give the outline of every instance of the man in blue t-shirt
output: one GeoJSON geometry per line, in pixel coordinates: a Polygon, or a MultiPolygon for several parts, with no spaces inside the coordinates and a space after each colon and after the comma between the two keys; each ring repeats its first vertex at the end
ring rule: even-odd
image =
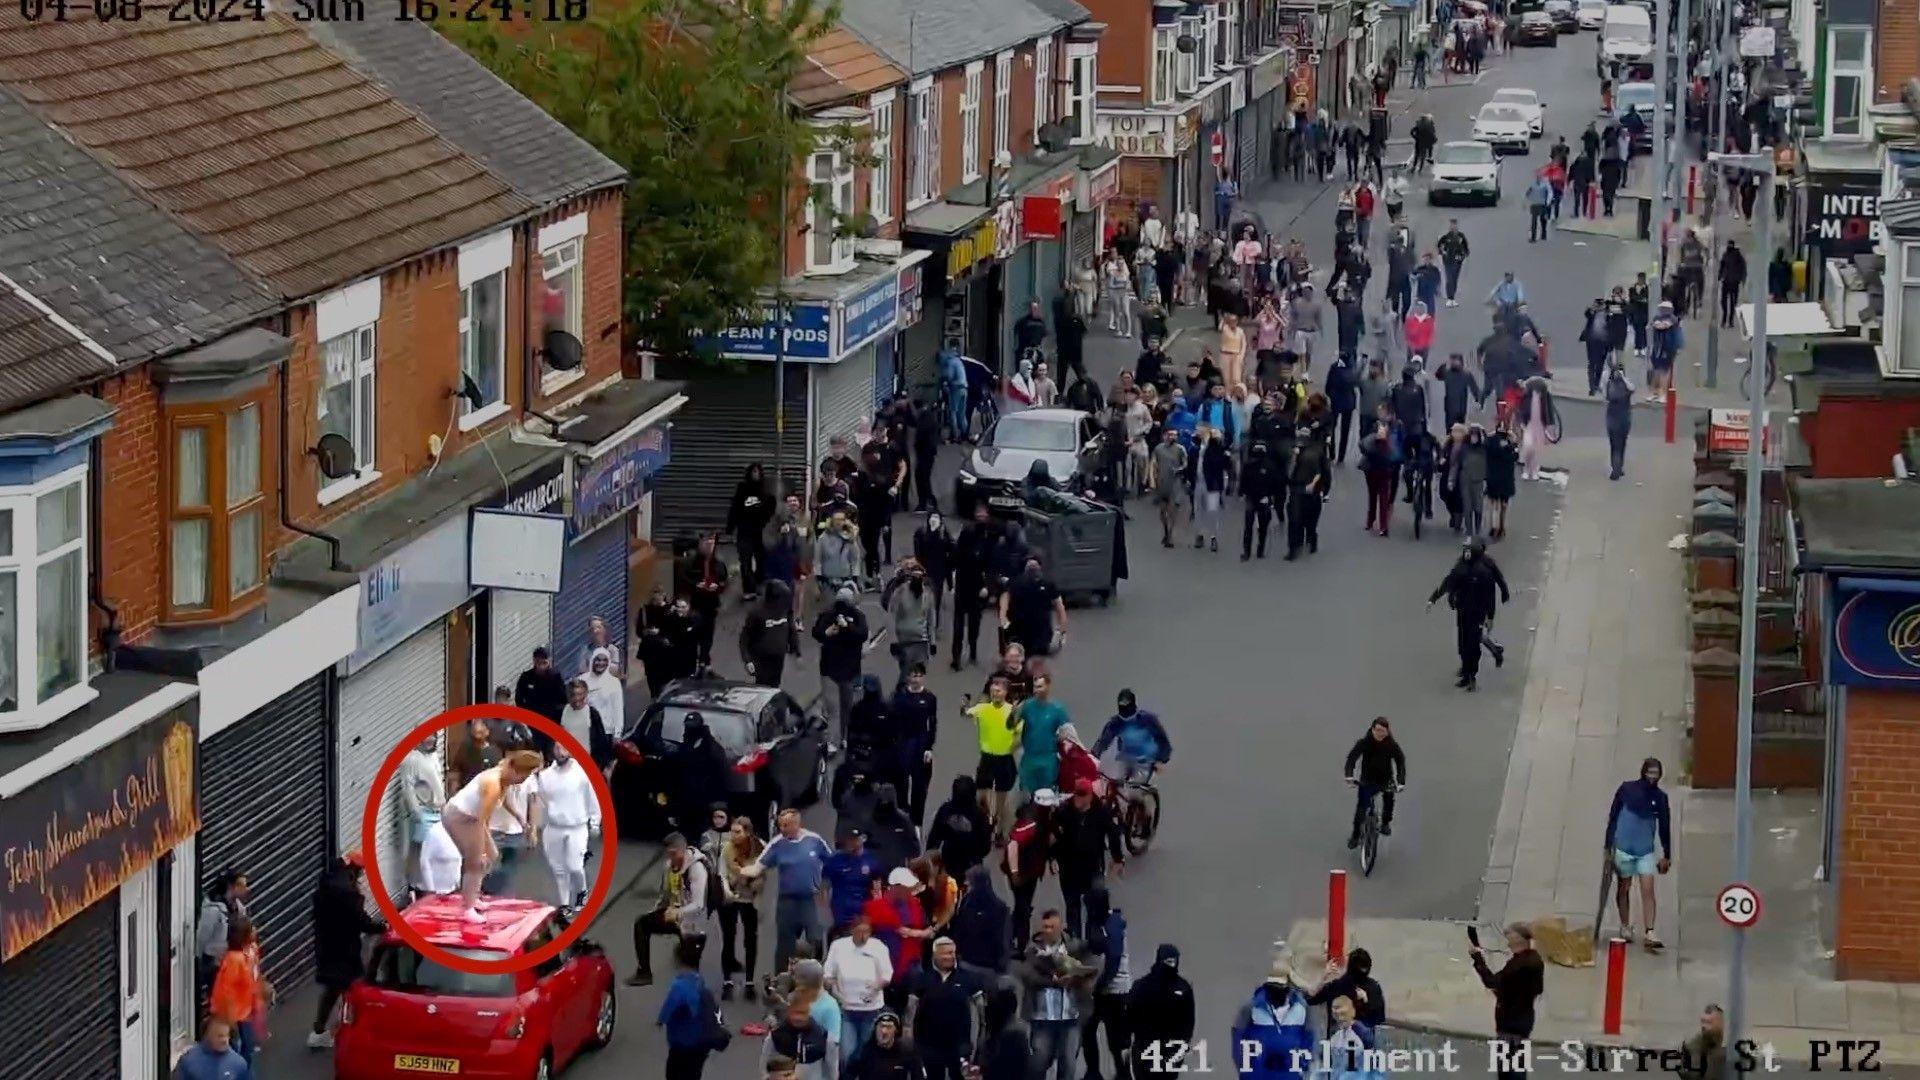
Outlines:
{"type": "Polygon", "coordinates": [[[788,969],[795,941],[804,934],[822,954],[825,946],[817,903],[821,891],[826,863],[833,852],[818,834],[804,828],[798,810],[784,809],[778,817],[779,833],[765,849],[758,860],[741,871],[748,876],[758,876],[770,868],[779,871],[775,914],[776,938],[774,971],[782,972],[788,969]]]}
{"type": "Polygon", "coordinates": [[[881,878],[881,866],[879,860],[865,848],[865,833],[857,828],[847,828],[838,838],[839,849],[826,860],[823,873],[828,892],[829,909],[833,920],[828,935],[835,938],[848,931],[871,897],[873,883],[881,878]]]}
{"type": "Polygon", "coordinates": [[[254,1075],[245,1058],[231,1048],[231,1026],[224,1020],[210,1019],[205,1026],[202,1041],[189,1048],[182,1056],[173,1073],[174,1080],[253,1080],[254,1075]]]}
{"type": "Polygon", "coordinates": [[[1607,853],[1617,877],[1616,902],[1623,938],[1631,941],[1634,935],[1629,912],[1633,878],[1640,879],[1644,925],[1643,945],[1651,952],[1664,948],[1655,931],[1655,875],[1668,873],[1671,863],[1670,805],[1667,795],[1659,786],[1664,767],[1656,757],[1644,759],[1639,778],[1622,783],[1616,790],[1606,823],[1605,842],[1607,853]]]}

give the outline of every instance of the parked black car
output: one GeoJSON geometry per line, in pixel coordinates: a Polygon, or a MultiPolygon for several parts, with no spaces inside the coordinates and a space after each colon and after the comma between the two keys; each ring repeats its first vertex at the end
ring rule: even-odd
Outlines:
{"type": "Polygon", "coordinates": [[[1572,0],[1546,0],[1544,10],[1550,17],[1556,31],[1567,34],[1574,34],[1578,32],[1577,8],[1572,0]]]}
{"type": "Polygon", "coordinates": [[[675,829],[692,837],[707,828],[706,809],[713,803],[726,802],[732,814],[750,816],[765,837],[773,835],[774,819],[781,807],[810,804],[826,793],[828,770],[827,723],[804,710],[786,691],[726,680],[688,680],[671,683],[618,742],[610,786],[621,838],[657,841],[675,829]],[[721,790],[689,792],[679,790],[684,773],[679,759],[687,717],[697,711],[724,752],[729,765],[721,790]],[[681,806],[699,808],[696,821],[674,821],[674,811],[681,806]]]}
{"type": "Polygon", "coordinates": [[[1554,24],[1550,15],[1540,11],[1532,11],[1522,15],[1515,33],[1516,44],[1530,46],[1557,46],[1559,33],[1554,24]]]}

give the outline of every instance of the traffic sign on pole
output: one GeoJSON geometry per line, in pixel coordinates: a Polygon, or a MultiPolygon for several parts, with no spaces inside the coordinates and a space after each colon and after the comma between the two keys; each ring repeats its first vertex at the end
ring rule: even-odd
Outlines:
{"type": "Polygon", "coordinates": [[[1762,911],[1761,897],[1752,887],[1743,883],[1733,883],[1724,887],[1716,897],[1715,906],[1720,919],[1728,926],[1737,929],[1747,929],[1756,924],[1762,911]]]}

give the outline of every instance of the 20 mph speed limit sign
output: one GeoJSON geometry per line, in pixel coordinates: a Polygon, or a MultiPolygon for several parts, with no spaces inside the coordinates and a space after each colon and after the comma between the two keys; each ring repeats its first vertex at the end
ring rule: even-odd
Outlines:
{"type": "Polygon", "coordinates": [[[1759,894],[1751,887],[1742,883],[1725,885],[1716,898],[1716,908],[1720,918],[1727,925],[1734,928],[1748,928],[1756,923],[1761,914],[1762,904],[1759,894]]]}

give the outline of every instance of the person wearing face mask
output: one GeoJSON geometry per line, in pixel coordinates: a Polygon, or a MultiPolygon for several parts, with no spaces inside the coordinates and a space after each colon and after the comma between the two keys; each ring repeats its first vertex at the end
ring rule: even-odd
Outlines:
{"type": "Polygon", "coordinates": [[[781,686],[786,658],[798,655],[800,651],[797,622],[794,616],[792,598],[785,583],[775,578],[765,581],[763,593],[743,622],[739,642],[742,659],[747,672],[759,686],[776,687],[781,686]]]}
{"type": "Polygon", "coordinates": [[[1185,1075],[1193,1066],[1192,1060],[1178,1060],[1166,1051],[1171,1047],[1191,1045],[1196,1028],[1195,996],[1191,984],[1179,974],[1180,952],[1174,944],[1164,943],[1157,947],[1152,967],[1135,981],[1127,996],[1127,1025],[1131,1033],[1133,1076],[1137,1078],[1185,1075]]]}
{"type": "Polygon", "coordinates": [[[1235,1064],[1242,1079],[1298,1077],[1302,1071],[1295,1067],[1295,1054],[1312,1051],[1312,1034],[1305,995],[1293,971],[1290,950],[1284,942],[1277,945],[1269,976],[1239,1010],[1232,1028],[1235,1064]]]}
{"type": "Polygon", "coordinates": [[[1630,908],[1634,880],[1639,880],[1644,930],[1643,943],[1647,951],[1656,952],[1665,947],[1655,932],[1656,913],[1655,876],[1667,873],[1671,866],[1671,815],[1668,795],[1659,787],[1664,767],[1656,757],[1644,759],[1638,778],[1620,784],[1614,795],[1605,826],[1605,847],[1616,877],[1616,906],[1620,924],[1619,936],[1631,942],[1635,937],[1630,908]]]}
{"type": "Polygon", "coordinates": [[[538,830],[545,859],[554,878],[559,906],[575,911],[585,904],[588,885],[585,864],[590,837],[601,832],[601,809],[597,793],[587,773],[564,743],[555,743],[552,763],[536,775],[539,809],[544,822],[538,830]]]}
{"type": "Polygon", "coordinates": [[[898,677],[895,684],[895,690],[905,685],[909,670],[917,667],[924,669],[932,654],[934,601],[927,584],[927,574],[916,564],[910,564],[906,570],[904,587],[896,588],[888,602],[888,613],[892,621],[894,640],[892,649],[898,665],[898,677]]]}
{"type": "Polygon", "coordinates": [[[954,573],[954,538],[947,532],[944,516],[935,508],[929,512],[923,525],[913,534],[913,559],[921,566],[932,597],[931,614],[933,633],[930,651],[937,656],[937,640],[940,629],[946,592],[952,584],[954,573]]]}
{"type": "Polygon", "coordinates": [[[869,630],[865,617],[856,603],[856,594],[851,584],[844,584],[834,596],[832,606],[818,616],[812,629],[813,636],[820,645],[821,704],[826,716],[836,718],[839,743],[847,742],[849,723],[869,630]]]}
{"type": "Polygon", "coordinates": [[[581,742],[588,747],[596,765],[604,768],[611,760],[611,732],[623,727],[626,720],[624,683],[611,669],[611,654],[606,648],[594,650],[587,670],[578,677],[587,686],[589,704],[599,713],[600,726],[591,733],[592,738],[581,742]]]}
{"type": "Polygon", "coordinates": [[[896,757],[896,773],[905,777],[909,812],[917,826],[924,820],[926,801],[932,775],[934,747],[937,743],[939,703],[937,697],[927,688],[925,664],[917,664],[908,669],[905,684],[894,692],[891,705],[894,727],[893,743],[896,757]]]}

